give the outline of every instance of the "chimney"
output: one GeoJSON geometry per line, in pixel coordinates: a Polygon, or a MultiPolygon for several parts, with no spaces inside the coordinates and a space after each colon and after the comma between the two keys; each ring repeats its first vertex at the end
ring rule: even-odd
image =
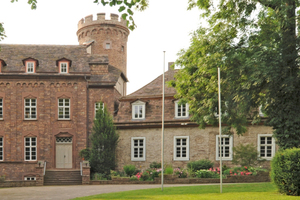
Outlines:
{"type": "Polygon", "coordinates": [[[171,66],[175,63],[173,62],[168,62],[168,71],[172,70],[171,66]]]}

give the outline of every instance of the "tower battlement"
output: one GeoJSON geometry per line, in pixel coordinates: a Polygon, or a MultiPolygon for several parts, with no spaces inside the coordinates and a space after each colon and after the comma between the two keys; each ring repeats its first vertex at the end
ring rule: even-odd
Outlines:
{"type": "Polygon", "coordinates": [[[98,13],[96,21],[93,19],[93,15],[89,15],[79,21],[77,33],[78,41],[80,45],[91,44],[88,48],[90,48],[87,51],[92,54],[104,55],[108,55],[109,60],[109,64],[115,67],[120,70],[126,75],[127,73],[127,45],[128,35],[131,33],[127,27],[127,21],[122,19],[119,22],[119,15],[115,14],[110,14],[111,19],[106,21],[105,17],[105,13],[98,13]]]}
{"type": "Polygon", "coordinates": [[[111,19],[110,20],[105,19],[105,13],[98,13],[97,15],[97,19],[95,20],[93,20],[93,15],[89,15],[84,18],[81,19],[78,23],[78,30],[82,28],[83,27],[91,25],[101,24],[105,23],[106,24],[118,25],[126,27],[127,30],[127,21],[122,18],[121,19],[119,22],[119,15],[115,14],[110,14],[111,19]]]}

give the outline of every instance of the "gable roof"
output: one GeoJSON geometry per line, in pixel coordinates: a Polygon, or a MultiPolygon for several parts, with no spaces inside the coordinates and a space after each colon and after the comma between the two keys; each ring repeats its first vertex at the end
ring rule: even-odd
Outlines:
{"type": "MultiPolygon", "coordinates": [[[[126,96],[121,98],[122,99],[142,98],[155,97],[161,97],[162,95],[162,76],[164,75],[161,75],[143,87],[136,91],[126,96]]],[[[168,81],[173,80],[174,80],[174,77],[175,73],[179,70],[173,70],[171,69],[166,72],[165,73],[165,96],[173,96],[177,93],[176,92],[175,88],[169,87],[167,83],[168,81]]]]}

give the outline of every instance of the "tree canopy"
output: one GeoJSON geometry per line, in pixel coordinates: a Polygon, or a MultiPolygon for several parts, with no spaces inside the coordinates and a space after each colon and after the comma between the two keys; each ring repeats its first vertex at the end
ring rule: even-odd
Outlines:
{"type": "MultiPolygon", "coordinates": [[[[176,80],[169,83],[178,91],[176,97],[182,99],[182,102],[188,102],[193,119],[203,128],[208,124],[216,125],[218,120],[217,109],[218,100],[217,83],[217,67],[221,67],[222,115],[222,121],[227,124],[223,131],[230,134],[235,130],[237,134],[243,134],[247,129],[249,122],[258,124],[261,120],[258,110],[260,106],[268,117],[265,123],[274,129],[274,134],[280,147],[283,148],[300,147],[300,117],[299,113],[300,109],[299,58],[298,60],[299,39],[298,35],[299,27],[297,23],[299,19],[299,2],[291,0],[188,0],[188,10],[196,7],[202,10],[201,17],[209,23],[208,27],[200,27],[193,35],[190,46],[187,50],[183,50],[179,53],[180,57],[176,62],[177,65],[183,66],[177,75],[176,80]]],[[[131,0],[129,4],[126,0],[101,0],[101,4],[113,6],[122,4],[130,9],[133,5],[141,6],[142,10],[148,6],[148,1],[131,0]]],[[[131,18],[133,13],[127,11],[131,18]]],[[[123,6],[119,11],[125,10],[123,6]]]]}
{"type": "Polygon", "coordinates": [[[222,114],[222,121],[228,125],[225,129],[225,133],[231,133],[235,129],[238,135],[245,133],[248,122],[256,123],[261,122],[258,109],[261,105],[268,117],[265,123],[274,129],[274,134],[280,147],[284,148],[299,147],[300,141],[300,93],[298,47],[299,42],[297,21],[299,17],[296,10],[300,3],[293,0],[284,0],[280,1],[274,0],[221,0],[217,2],[212,0],[189,0],[189,8],[197,7],[203,11],[202,17],[209,22],[209,27],[200,27],[193,35],[190,46],[187,50],[183,50],[179,53],[180,57],[175,63],[183,67],[176,76],[177,80],[169,83],[176,88],[178,93],[175,97],[180,98],[189,103],[192,119],[198,122],[203,129],[208,124],[216,124],[218,120],[216,113],[218,99],[217,76],[217,67],[221,68],[222,114]]]}

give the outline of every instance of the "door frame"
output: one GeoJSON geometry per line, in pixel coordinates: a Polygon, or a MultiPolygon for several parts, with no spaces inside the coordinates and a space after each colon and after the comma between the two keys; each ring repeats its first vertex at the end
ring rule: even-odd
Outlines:
{"type": "Polygon", "coordinates": [[[53,149],[53,158],[52,156],[53,160],[53,165],[52,165],[54,169],[74,169],[75,167],[75,154],[76,152],[74,151],[75,147],[74,149],[75,141],[76,137],[72,134],[69,132],[59,132],[58,134],[54,135],[54,138],[52,143],[54,148],[53,149]],[[61,137],[71,137],[72,139],[72,168],[57,168],[56,165],[56,138],[60,138],[61,137]]]}

